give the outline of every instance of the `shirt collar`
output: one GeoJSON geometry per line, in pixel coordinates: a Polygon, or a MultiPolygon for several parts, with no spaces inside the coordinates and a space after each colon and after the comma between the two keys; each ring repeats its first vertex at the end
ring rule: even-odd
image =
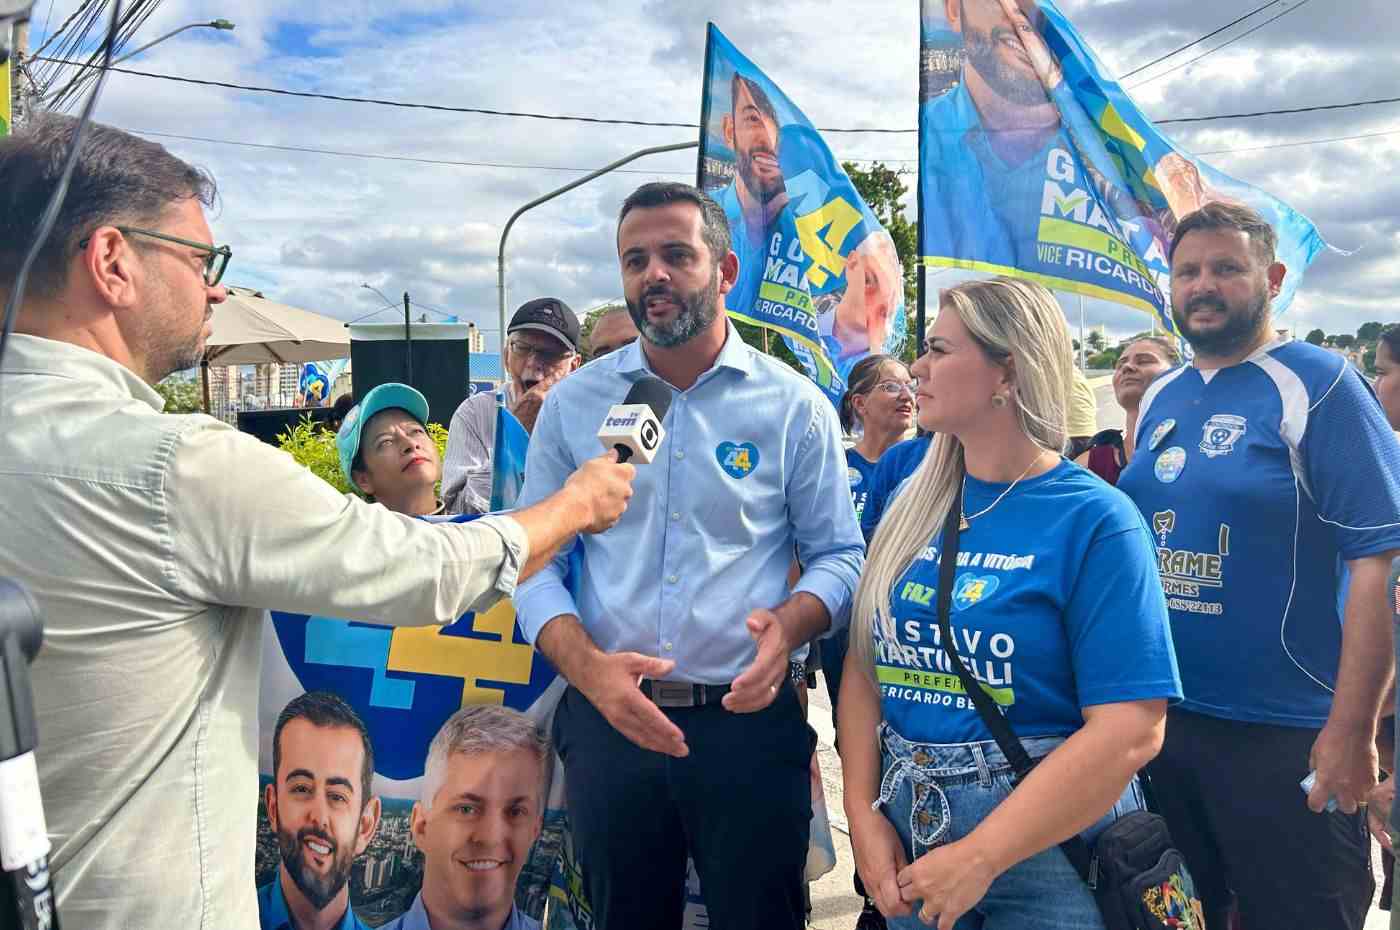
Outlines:
{"type": "MultiPolygon", "coordinates": [[[[726,320],[726,337],[725,342],[714,364],[696,380],[696,385],[706,380],[714,372],[720,369],[730,369],[747,376],[753,369],[753,349],[743,341],[732,321],[726,320]]],[[[648,362],[642,347],[643,340],[639,339],[613,354],[617,355],[616,370],[630,380],[635,381],[644,375],[655,375],[648,362]]]]}
{"type": "MultiPolygon", "coordinates": [[[[422,894],[421,889],[414,899],[409,909],[403,916],[402,930],[431,930],[425,906],[422,900],[422,894]]],[[[514,904],[501,930],[526,930],[527,925],[522,918],[522,914],[514,904]]]]}
{"type": "Polygon", "coordinates": [[[127,367],[97,352],[71,343],[14,332],[7,346],[4,359],[0,361],[6,374],[42,374],[74,380],[99,382],[117,394],[139,400],[159,412],[164,409],[164,398],[127,367]]]}
{"type": "MultiPolygon", "coordinates": [[[[266,906],[266,913],[261,915],[261,926],[270,930],[281,930],[284,926],[290,930],[294,927],[286,901],[281,880],[282,871],[280,866],[272,879],[270,893],[266,902],[260,902],[260,907],[266,906]]],[[[355,916],[352,904],[347,904],[346,910],[342,918],[336,925],[336,930],[355,930],[362,926],[355,916]]]]}

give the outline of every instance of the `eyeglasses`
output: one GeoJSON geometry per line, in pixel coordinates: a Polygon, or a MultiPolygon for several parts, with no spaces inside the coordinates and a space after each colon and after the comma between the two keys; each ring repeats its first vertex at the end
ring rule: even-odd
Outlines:
{"type": "Polygon", "coordinates": [[[919,381],[917,379],[913,379],[907,382],[888,380],[880,382],[876,385],[874,389],[893,396],[897,396],[907,392],[912,396],[916,395],[919,381]]]}
{"type": "Polygon", "coordinates": [[[507,342],[511,355],[517,356],[523,359],[532,355],[545,365],[553,365],[561,362],[575,354],[572,350],[567,349],[557,350],[549,349],[521,341],[512,339],[507,342]]]}
{"type": "MultiPolygon", "coordinates": [[[[216,246],[141,228],[117,226],[116,229],[125,235],[138,235],[186,246],[206,253],[203,269],[203,280],[207,287],[217,286],[224,274],[232,255],[230,246],[216,246]]],[[[87,237],[79,242],[79,248],[86,249],[92,237],[87,237]]]]}

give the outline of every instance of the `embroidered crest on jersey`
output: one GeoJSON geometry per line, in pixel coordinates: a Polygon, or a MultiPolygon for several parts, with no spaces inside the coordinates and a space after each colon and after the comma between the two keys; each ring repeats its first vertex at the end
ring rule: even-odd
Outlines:
{"type": "Polygon", "coordinates": [[[1154,451],[1174,428],[1177,422],[1173,419],[1168,419],[1161,422],[1153,431],[1149,439],[1148,446],[1148,451],[1154,451]]]}
{"type": "Polygon", "coordinates": [[[1174,446],[1163,451],[1158,457],[1155,463],[1154,472],[1158,480],[1163,483],[1173,483],[1179,478],[1184,468],[1186,460],[1186,452],[1184,448],[1179,446],[1174,446]]]}
{"type": "Polygon", "coordinates": [[[1159,537],[1161,545],[1166,545],[1166,537],[1175,529],[1176,515],[1173,509],[1154,513],[1152,519],[1153,532],[1159,537]]]}
{"type": "Polygon", "coordinates": [[[860,471],[853,467],[848,467],[848,475],[849,485],[854,488],[858,486],[862,483],[863,477],[860,471]]]}
{"type": "Polygon", "coordinates": [[[1198,448],[1208,457],[1213,458],[1230,454],[1238,440],[1244,436],[1247,426],[1247,420],[1243,417],[1225,414],[1217,414],[1210,417],[1203,426],[1203,438],[1198,448]]]}

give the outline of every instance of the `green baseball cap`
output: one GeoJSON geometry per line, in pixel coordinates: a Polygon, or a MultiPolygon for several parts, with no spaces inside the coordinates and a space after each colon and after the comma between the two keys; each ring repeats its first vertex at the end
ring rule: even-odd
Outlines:
{"type": "Polygon", "coordinates": [[[351,487],[360,493],[352,477],[352,464],[360,448],[362,427],[376,414],[387,409],[402,408],[421,423],[428,424],[429,408],[426,398],[413,387],[400,383],[384,383],[370,390],[362,400],[347,413],[336,436],[336,443],[342,472],[351,487]]]}

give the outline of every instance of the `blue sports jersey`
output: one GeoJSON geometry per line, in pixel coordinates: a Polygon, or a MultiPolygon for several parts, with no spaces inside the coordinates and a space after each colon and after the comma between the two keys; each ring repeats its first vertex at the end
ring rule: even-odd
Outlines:
{"type": "MultiPolygon", "coordinates": [[[[1063,460],[1048,473],[1019,483],[1003,500],[962,532],[949,623],[964,662],[1004,712],[1018,736],[1070,735],[1083,725],[1081,707],[1126,701],[1179,698],[1181,693],[1151,541],[1140,515],[1125,496],[1082,468],[1063,460]]],[[[955,743],[991,740],[940,643],[936,608],[941,528],[892,590],[893,630],[883,630],[877,619],[875,645],[884,719],[903,737],[916,742],[955,743]]],[[[974,514],[990,505],[1008,487],[967,478],[964,510],[974,514]]]]}
{"type": "Polygon", "coordinates": [[[930,444],[931,434],[903,441],[890,447],[881,457],[870,480],[870,486],[863,510],[859,514],[862,532],[868,545],[890,500],[901,483],[919,467],[930,444]]]}
{"type": "Polygon", "coordinates": [[[873,476],[877,463],[869,462],[858,452],[853,448],[847,448],[846,456],[852,501],[859,522],[867,499],[873,476]]]}
{"type": "Polygon", "coordinates": [[[1136,452],[1117,485],[1137,503],[1154,536],[1186,698],[1182,708],[1231,720],[1320,728],[1329,712],[1341,647],[1340,562],[1400,548],[1400,447],[1367,383],[1342,358],[1305,342],[1283,341],[1266,345],[1240,364],[1210,372],[1187,366],[1161,376],[1144,395],[1137,427],[1136,452]]]}

